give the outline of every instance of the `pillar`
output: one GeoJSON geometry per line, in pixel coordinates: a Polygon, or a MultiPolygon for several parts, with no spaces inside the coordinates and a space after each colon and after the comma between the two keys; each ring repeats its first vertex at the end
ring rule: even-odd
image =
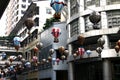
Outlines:
{"type": "Polygon", "coordinates": [[[112,80],[111,69],[111,63],[109,59],[104,59],[103,62],[103,80],[112,80]]]}

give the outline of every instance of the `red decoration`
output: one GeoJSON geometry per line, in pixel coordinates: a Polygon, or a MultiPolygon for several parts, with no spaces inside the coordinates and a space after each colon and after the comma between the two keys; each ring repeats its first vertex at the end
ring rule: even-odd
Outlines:
{"type": "Polygon", "coordinates": [[[54,27],[53,29],[52,27],[52,34],[54,37],[54,42],[57,42],[55,43],[59,42],[58,37],[59,37],[61,33],[59,28],[54,27]]]}
{"type": "Polygon", "coordinates": [[[39,49],[36,47],[34,47],[34,52],[37,53],[39,49]]]}
{"type": "Polygon", "coordinates": [[[78,48],[78,53],[80,56],[81,58],[85,52],[84,48],[78,48]]]}
{"type": "Polygon", "coordinates": [[[57,65],[59,65],[60,59],[58,58],[56,59],[57,65]]]}

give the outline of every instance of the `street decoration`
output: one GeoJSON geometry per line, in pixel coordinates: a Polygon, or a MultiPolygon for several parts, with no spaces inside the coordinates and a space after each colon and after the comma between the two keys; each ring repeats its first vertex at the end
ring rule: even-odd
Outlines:
{"type": "Polygon", "coordinates": [[[62,18],[59,16],[61,16],[61,12],[64,6],[66,6],[66,3],[65,5],[64,0],[51,0],[50,6],[55,10],[54,18],[58,19],[62,18]]]}
{"type": "Polygon", "coordinates": [[[56,51],[54,49],[50,49],[49,52],[50,56],[56,51]]]}
{"type": "Polygon", "coordinates": [[[37,56],[33,56],[32,61],[36,63],[37,63],[38,59],[38,57],[37,56]]]}
{"type": "Polygon", "coordinates": [[[85,49],[82,47],[79,47],[78,49],[78,53],[81,58],[84,54],[85,52],[85,49]]]}
{"type": "Polygon", "coordinates": [[[56,58],[57,65],[59,65],[60,59],[58,58],[56,58]]]}
{"type": "Polygon", "coordinates": [[[88,56],[89,58],[91,53],[92,53],[91,50],[87,50],[86,53],[88,56]]]}
{"type": "Polygon", "coordinates": [[[89,17],[90,22],[94,23],[93,24],[93,29],[98,29],[100,28],[96,25],[100,22],[101,18],[101,16],[98,12],[94,11],[93,13],[92,11],[92,15],[91,13],[89,17]]]}
{"type": "Polygon", "coordinates": [[[64,46],[60,46],[58,49],[59,53],[63,54],[65,50],[64,46]]]}
{"type": "Polygon", "coordinates": [[[83,45],[84,41],[85,41],[85,37],[83,35],[79,35],[77,39],[79,44],[82,45],[83,45]]]}
{"type": "Polygon", "coordinates": [[[33,49],[35,53],[38,53],[39,49],[35,46],[33,49]]]}
{"type": "Polygon", "coordinates": [[[28,33],[29,35],[30,33],[30,31],[32,27],[33,27],[35,23],[33,19],[31,18],[27,18],[24,23],[28,30],[29,30],[28,33]]]}
{"type": "Polygon", "coordinates": [[[97,40],[99,47],[101,47],[103,50],[104,47],[103,46],[105,43],[105,39],[102,37],[97,40]]]}
{"type": "Polygon", "coordinates": [[[61,33],[61,32],[60,28],[54,27],[53,29],[52,27],[52,32],[51,32],[54,37],[54,42],[57,43],[59,42],[58,36],[59,37],[61,33]]]}
{"type": "Polygon", "coordinates": [[[97,51],[99,58],[101,56],[102,48],[101,47],[97,47],[96,49],[96,53],[97,51]]]}
{"type": "Polygon", "coordinates": [[[7,56],[5,52],[2,52],[1,56],[3,61],[4,60],[8,57],[7,56]]]}
{"type": "Polygon", "coordinates": [[[21,42],[20,37],[14,37],[14,39],[13,40],[15,49],[18,51],[20,47],[20,40],[21,42]]]}
{"type": "Polygon", "coordinates": [[[117,56],[119,56],[120,46],[120,41],[119,39],[116,43],[115,48],[115,50],[117,54],[117,56]]]}
{"type": "Polygon", "coordinates": [[[37,43],[36,47],[39,49],[41,49],[43,47],[43,43],[39,42],[41,43],[37,43]]]}
{"type": "Polygon", "coordinates": [[[30,68],[31,67],[31,63],[30,62],[26,62],[25,65],[26,68],[30,68]]]}

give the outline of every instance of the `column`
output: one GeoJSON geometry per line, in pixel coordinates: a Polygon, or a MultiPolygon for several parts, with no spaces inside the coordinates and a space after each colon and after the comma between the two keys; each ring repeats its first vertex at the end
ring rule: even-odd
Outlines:
{"type": "Polygon", "coordinates": [[[109,59],[104,59],[103,62],[103,80],[112,80],[111,69],[111,64],[109,59]]]}
{"type": "MultiPolygon", "coordinates": [[[[73,77],[73,66],[72,62],[68,62],[68,80],[74,80],[73,77]]],[[[72,55],[72,45],[70,43],[68,46],[69,54],[69,56],[68,57],[72,55]]]]}
{"type": "Polygon", "coordinates": [[[52,70],[52,80],[56,80],[56,71],[54,70],[52,70]]]}

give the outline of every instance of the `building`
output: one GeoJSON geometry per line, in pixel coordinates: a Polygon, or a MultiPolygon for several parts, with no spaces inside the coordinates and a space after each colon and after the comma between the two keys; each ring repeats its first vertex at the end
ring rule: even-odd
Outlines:
{"type": "Polygon", "coordinates": [[[77,0],[71,1],[73,0],[68,0],[68,15],[69,17],[67,21],[67,27],[69,34],[67,42],[69,47],[69,56],[68,61],[69,69],[68,71],[69,75],[69,79],[67,80],[117,80],[120,78],[119,75],[119,64],[120,66],[119,59],[119,52],[116,52],[115,48],[116,44],[120,37],[119,34],[119,10],[120,1],[118,0],[115,1],[111,0],[77,0]],[[98,22],[96,21],[95,16],[91,18],[94,20],[93,22],[97,22],[97,23],[95,26],[90,19],[91,13],[93,12],[99,12],[101,18],[98,22]],[[78,37],[79,36],[84,36],[85,39],[83,45],[79,44],[78,37]],[[102,38],[103,40],[104,38],[103,42],[105,42],[101,48],[100,47],[98,40],[102,38]],[[84,51],[85,50],[84,54],[80,52],[79,51],[79,56],[78,56],[75,54],[78,49],[82,49],[84,51]],[[91,53],[90,54],[90,55],[87,54],[91,53]],[[98,48],[99,46],[99,50],[98,48]],[[89,53],[88,51],[89,49],[89,53]],[[100,57],[99,55],[100,53],[100,57]],[[75,56],[75,60],[74,58],[75,56]]]}
{"type": "Polygon", "coordinates": [[[5,15],[7,15],[6,26],[7,26],[6,29],[6,35],[9,35],[12,30],[13,28],[14,30],[14,28],[18,22],[24,14],[26,10],[32,1],[33,0],[10,0],[10,1],[6,10],[7,10],[7,14],[5,15]]]}

